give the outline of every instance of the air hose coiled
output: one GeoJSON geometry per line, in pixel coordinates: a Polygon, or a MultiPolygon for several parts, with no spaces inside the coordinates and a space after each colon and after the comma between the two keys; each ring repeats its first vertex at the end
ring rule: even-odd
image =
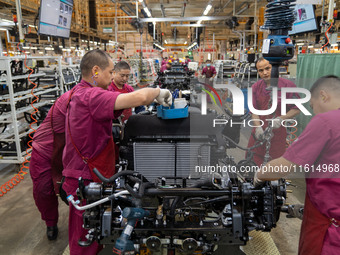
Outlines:
{"type": "Polygon", "coordinates": [[[287,30],[287,31],[291,30],[293,24],[295,20],[294,12],[294,8],[296,0],[274,0],[267,4],[265,12],[266,12],[265,17],[266,20],[264,26],[260,27],[264,29],[275,30],[287,30]]]}

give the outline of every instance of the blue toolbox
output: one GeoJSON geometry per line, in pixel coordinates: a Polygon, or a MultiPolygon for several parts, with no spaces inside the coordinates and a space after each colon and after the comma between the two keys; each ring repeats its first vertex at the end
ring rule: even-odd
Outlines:
{"type": "Polygon", "coordinates": [[[161,106],[157,106],[157,116],[158,118],[167,119],[172,119],[187,118],[189,114],[188,113],[188,106],[187,106],[183,108],[174,108],[173,104],[170,108],[160,105],[161,106]]]}

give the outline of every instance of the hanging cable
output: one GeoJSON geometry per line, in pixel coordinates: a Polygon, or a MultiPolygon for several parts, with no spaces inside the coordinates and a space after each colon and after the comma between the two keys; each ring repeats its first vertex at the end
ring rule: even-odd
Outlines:
{"type": "Polygon", "coordinates": [[[329,39],[328,35],[327,35],[330,29],[332,28],[333,24],[332,22],[330,26],[325,33],[326,39],[327,37],[327,41],[321,48],[321,50],[327,45],[329,44],[329,39]]]}
{"type": "MultiPolygon", "coordinates": [[[[24,64],[26,68],[30,70],[30,72],[28,76],[28,80],[33,86],[32,90],[31,88],[31,93],[34,98],[34,100],[32,100],[31,105],[34,110],[31,114],[31,118],[33,121],[29,126],[32,131],[32,132],[28,133],[31,140],[27,142],[28,148],[26,148],[26,154],[24,158],[24,160],[21,165],[20,171],[17,174],[4,184],[0,186],[0,197],[1,197],[16,186],[19,183],[24,179],[24,174],[25,176],[28,172],[23,170],[25,169],[29,170],[29,166],[25,165],[30,163],[30,155],[31,157],[30,151],[32,148],[33,137],[33,133],[37,131],[32,126],[38,122],[34,116],[34,114],[38,112],[37,108],[33,106],[33,103],[37,102],[38,98],[33,92],[34,90],[37,86],[38,85],[30,80],[30,76],[34,71],[34,70],[27,66],[26,62],[27,60],[27,55],[25,51],[20,49],[19,45],[21,44],[19,42],[17,45],[18,52],[19,51],[25,54],[24,64]]],[[[9,87],[12,84],[8,84],[9,87]]]]}

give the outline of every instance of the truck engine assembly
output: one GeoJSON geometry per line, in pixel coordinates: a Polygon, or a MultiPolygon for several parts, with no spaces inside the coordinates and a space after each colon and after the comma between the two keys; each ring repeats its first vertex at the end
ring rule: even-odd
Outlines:
{"type": "Polygon", "coordinates": [[[176,61],[172,64],[171,70],[168,70],[163,73],[159,73],[156,82],[155,80],[155,84],[160,86],[162,88],[166,88],[172,90],[176,88],[181,87],[184,89],[189,89],[190,81],[193,76],[194,72],[189,70],[188,69],[186,65],[182,65],[176,61]]]}
{"type": "Polygon", "coordinates": [[[264,186],[254,187],[250,178],[243,178],[233,171],[212,171],[211,166],[217,166],[227,170],[228,164],[234,164],[232,160],[227,160],[226,143],[222,133],[222,128],[213,128],[199,123],[210,123],[216,116],[212,115],[202,116],[198,110],[190,107],[190,118],[167,120],[160,119],[153,115],[134,115],[130,117],[124,129],[124,138],[121,142],[120,153],[121,160],[119,172],[107,179],[100,175],[99,171],[95,170],[103,183],[94,183],[84,186],[83,181],[79,181],[78,197],[86,200],[87,205],[79,206],[72,196],[67,199],[79,210],[83,210],[84,228],[89,230],[88,239],[79,241],[79,245],[86,246],[95,241],[108,247],[116,254],[137,254],[146,249],[152,252],[159,252],[165,248],[169,254],[235,254],[227,253],[228,249],[246,244],[249,239],[248,234],[251,230],[269,231],[276,226],[285,197],[285,183],[281,181],[275,182],[266,182],[264,186]]]}

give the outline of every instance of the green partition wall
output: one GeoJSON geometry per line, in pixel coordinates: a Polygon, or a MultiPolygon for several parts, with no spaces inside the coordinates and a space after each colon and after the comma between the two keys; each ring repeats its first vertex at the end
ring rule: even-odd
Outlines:
{"type": "MultiPolygon", "coordinates": [[[[335,75],[340,76],[340,54],[336,54],[299,54],[297,64],[297,78],[296,83],[297,87],[305,88],[309,90],[315,81],[319,78],[326,75],[335,75]]],[[[302,113],[297,116],[298,126],[298,130],[297,134],[299,135],[303,130],[306,126],[310,120],[312,116],[306,116],[302,113]]],[[[303,105],[312,113],[313,113],[308,103],[303,105]]]]}

